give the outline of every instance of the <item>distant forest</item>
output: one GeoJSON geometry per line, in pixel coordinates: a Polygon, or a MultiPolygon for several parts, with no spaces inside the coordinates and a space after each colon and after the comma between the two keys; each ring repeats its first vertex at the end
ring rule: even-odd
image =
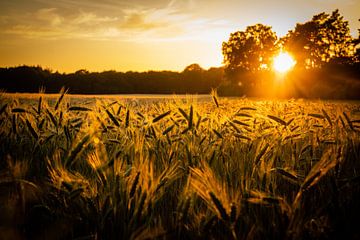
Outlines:
{"type": "Polygon", "coordinates": [[[80,70],[74,73],[63,74],[37,66],[24,66],[4,68],[0,68],[0,88],[7,92],[39,92],[39,89],[44,89],[48,93],[58,93],[63,86],[72,94],[208,94],[212,89],[216,89],[220,96],[278,97],[289,97],[335,99],[360,99],[360,37],[355,38],[351,36],[348,22],[335,10],[331,14],[321,13],[316,15],[310,20],[304,23],[298,23],[286,36],[279,38],[269,25],[258,24],[247,27],[245,31],[238,31],[230,34],[229,40],[222,44],[223,61],[224,67],[204,69],[197,63],[188,66],[181,72],[168,71],[126,72],[107,71],[101,72],[90,72],[86,70],[80,70]],[[280,76],[272,70],[272,61],[280,52],[286,52],[292,55],[296,62],[295,67],[285,75],[280,76]]]}
{"type": "Polygon", "coordinates": [[[261,97],[277,96],[290,97],[337,99],[360,99],[360,64],[328,63],[321,68],[311,69],[295,69],[286,75],[284,81],[279,87],[276,83],[277,74],[270,72],[253,72],[247,71],[232,73],[237,76],[227,76],[226,69],[222,68],[211,68],[207,70],[202,69],[198,64],[189,65],[183,72],[164,71],[130,72],[105,71],[100,73],[83,70],[68,74],[55,72],[39,67],[24,66],[5,68],[0,68],[0,89],[9,92],[24,92],[37,93],[43,87],[47,93],[58,93],[63,86],[72,94],[186,94],[208,94],[215,88],[221,96],[238,96],[261,97]],[[235,84],[228,79],[236,79],[247,84],[235,84]]]}
{"type": "Polygon", "coordinates": [[[44,69],[39,66],[36,67],[24,66],[5,68],[0,68],[0,88],[8,92],[39,92],[39,88],[44,88],[47,93],[58,93],[63,86],[72,94],[173,94],[171,93],[182,94],[188,93],[197,94],[205,94],[209,93],[211,89],[220,85],[224,72],[222,68],[211,68],[205,71],[196,64],[188,66],[183,72],[166,71],[130,72],[103,71],[105,72],[89,72],[86,70],[81,70],[69,74],[54,72],[48,69],[44,69]]]}

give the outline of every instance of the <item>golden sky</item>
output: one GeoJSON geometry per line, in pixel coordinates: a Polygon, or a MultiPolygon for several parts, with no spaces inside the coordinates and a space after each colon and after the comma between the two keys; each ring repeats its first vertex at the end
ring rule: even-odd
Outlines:
{"type": "Polygon", "coordinates": [[[203,67],[220,66],[222,62],[221,43],[227,40],[231,32],[244,29],[249,25],[260,23],[271,25],[278,36],[283,36],[299,22],[310,20],[313,15],[322,12],[330,13],[337,8],[347,21],[349,21],[353,36],[357,36],[357,29],[360,28],[359,19],[360,0],[181,0],[18,0],[0,0],[0,67],[24,65],[38,65],[62,72],[73,72],[79,69],[86,69],[90,71],[114,70],[119,71],[175,70],[180,71],[192,63],[198,63],[203,67]]]}

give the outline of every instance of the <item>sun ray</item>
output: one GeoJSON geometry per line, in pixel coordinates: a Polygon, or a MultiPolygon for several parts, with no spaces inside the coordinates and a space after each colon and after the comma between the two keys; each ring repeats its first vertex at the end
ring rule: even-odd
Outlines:
{"type": "Polygon", "coordinates": [[[289,54],[285,52],[282,52],[274,58],[273,65],[274,70],[280,73],[284,73],[288,71],[293,68],[296,63],[294,59],[289,54]]]}

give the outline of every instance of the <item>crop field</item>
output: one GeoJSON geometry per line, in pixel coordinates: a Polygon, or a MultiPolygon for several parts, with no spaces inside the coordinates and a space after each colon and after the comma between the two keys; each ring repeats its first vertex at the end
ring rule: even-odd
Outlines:
{"type": "Polygon", "coordinates": [[[27,101],[15,95],[0,94],[0,239],[360,239],[360,104],[356,102],[336,102],[297,100],[252,100],[244,98],[232,99],[218,98],[215,93],[206,100],[199,101],[195,98],[168,98],[164,100],[141,101],[118,98],[112,99],[100,98],[88,103],[88,99],[73,101],[63,90],[56,98],[48,99],[46,94],[40,93],[27,101]]]}

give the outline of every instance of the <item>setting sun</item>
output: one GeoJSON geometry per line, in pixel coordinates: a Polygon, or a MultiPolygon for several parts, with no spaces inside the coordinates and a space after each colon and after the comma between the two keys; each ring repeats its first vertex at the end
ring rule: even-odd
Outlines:
{"type": "Polygon", "coordinates": [[[277,72],[284,73],[290,70],[295,64],[295,62],[293,58],[287,53],[282,52],[277,56],[274,58],[273,67],[277,72]]]}

